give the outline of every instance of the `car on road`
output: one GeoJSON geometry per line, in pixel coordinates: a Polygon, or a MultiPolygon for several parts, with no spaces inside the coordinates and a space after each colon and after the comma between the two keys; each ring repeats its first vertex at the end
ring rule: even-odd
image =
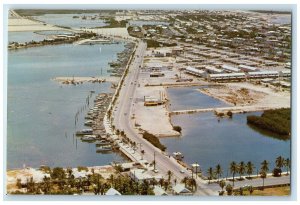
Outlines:
{"type": "Polygon", "coordinates": [[[154,169],[153,172],[158,173],[158,170],[156,169],[154,169]]]}
{"type": "Polygon", "coordinates": [[[180,173],[183,173],[181,174],[185,173],[185,170],[180,170],[180,173]]]}

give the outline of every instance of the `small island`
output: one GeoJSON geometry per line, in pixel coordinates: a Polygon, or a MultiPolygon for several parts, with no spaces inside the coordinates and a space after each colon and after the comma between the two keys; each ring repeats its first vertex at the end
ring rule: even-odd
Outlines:
{"type": "Polygon", "coordinates": [[[289,108],[283,108],[279,109],[276,109],[264,111],[262,115],[260,116],[251,115],[247,117],[247,123],[255,126],[256,127],[270,131],[279,134],[279,135],[288,136],[290,137],[291,129],[291,109],[289,108]]]}

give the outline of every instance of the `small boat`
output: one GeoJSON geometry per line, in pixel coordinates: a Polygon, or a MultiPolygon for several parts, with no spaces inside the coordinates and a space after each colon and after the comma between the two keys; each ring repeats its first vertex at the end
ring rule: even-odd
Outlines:
{"type": "Polygon", "coordinates": [[[105,146],[101,146],[96,148],[96,152],[100,152],[99,153],[103,152],[107,152],[112,151],[112,147],[109,145],[103,145],[105,146]]]}
{"type": "Polygon", "coordinates": [[[96,140],[96,135],[85,135],[80,139],[83,141],[92,142],[96,140]]]}
{"type": "Polygon", "coordinates": [[[85,122],[84,125],[87,126],[91,126],[95,123],[94,122],[93,120],[89,120],[85,122]]]}
{"type": "Polygon", "coordinates": [[[110,142],[109,142],[105,140],[101,140],[96,143],[96,147],[102,147],[100,146],[110,145],[110,142]]]}
{"type": "Polygon", "coordinates": [[[76,135],[89,135],[93,134],[93,130],[91,129],[84,129],[80,131],[78,131],[77,130],[76,135]]]}

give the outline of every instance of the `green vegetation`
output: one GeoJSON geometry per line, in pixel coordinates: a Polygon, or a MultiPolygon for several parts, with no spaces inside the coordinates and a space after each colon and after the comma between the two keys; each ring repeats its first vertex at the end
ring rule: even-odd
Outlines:
{"type": "Polygon", "coordinates": [[[168,47],[177,46],[177,44],[175,43],[164,43],[156,41],[157,40],[148,39],[147,42],[147,48],[149,48],[154,47],[152,48],[160,47],[160,45],[164,47],[168,47]]]}
{"type": "Polygon", "coordinates": [[[159,42],[154,40],[147,40],[147,48],[155,47],[153,48],[155,48],[160,46],[159,42]]]}
{"type": "Polygon", "coordinates": [[[180,126],[173,126],[173,130],[177,131],[177,132],[181,133],[182,129],[180,126]]]}
{"type": "Polygon", "coordinates": [[[156,147],[163,151],[167,150],[166,149],[166,147],[162,144],[161,143],[158,138],[154,135],[145,131],[143,134],[143,138],[150,142],[152,144],[156,147]]]}
{"type": "MultiPolygon", "coordinates": [[[[137,182],[133,180],[126,174],[122,175],[117,172],[113,174],[112,173],[108,179],[103,178],[100,174],[97,173],[92,169],[90,174],[86,176],[78,178],[74,178],[73,172],[71,168],[65,169],[59,167],[55,167],[51,172],[50,177],[45,176],[41,182],[35,182],[32,177],[27,178],[27,181],[22,183],[19,178],[16,183],[17,190],[10,193],[11,194],[30,194],[61,195],[70,195],[88,193],[93,193],[96,195],[104,195],[108,189],[112,187],[118,191],[123,195],[154,195],[153,191],[154,185],[159,183],[154,179],[149,181],[137,182]],[[20,189],[25,188],[22,190],[20,189]]],[[[163,180],[164,184],[166,182],[163,180]]]]}
{"type": "Polygon", "coordinates": [[[291,112],[290,108],[281,108],[283,109],[270,110],[264,111],[264,112],[260,117],[258,116],[251,115],[247,117],[247,123],[263,129],[265,129],[281,135],[288,136],[290,136],[291,128],[291,112]]]}
{"type": "Polygon", "coordinates": [[[126,27],[126,24],[129,22],[125,20],[117,21],[116,21],[114,17],[110,17],[110,18],[105,19],[106,21],[104,22],[108,24],[108,25],[101,27],[104,28],[113,28],[122,27],[126,27]]]}
{"type": "Polygon", "coordinates": [[[79,172],[83,171],[88,172],[88,168],[83,166],[78,166],[77,169],[79,172]]]}

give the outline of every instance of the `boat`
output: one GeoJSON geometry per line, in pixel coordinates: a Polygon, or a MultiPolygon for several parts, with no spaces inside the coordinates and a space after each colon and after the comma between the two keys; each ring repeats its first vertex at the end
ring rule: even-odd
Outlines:
{"type": "Polygon", "coordinates": [[[98,152],[99,153],[112,151],[112,146],[110,145],[103,145],[105,146],[101,146],[96,148],[96,152],[98,152]]]}
{"type": "Polygon", "coordinates": [[[93,120],[89,120],[85,122],[84,125],[87,126],[91,126],[95,123],[94,122],[93,120]]]}
{"type": "Polygon", "coordinates": [[[84,129],[80,131],[78,131],[77,130],[76,135],[89,135],[93,134],[93,130],[91,129],[84,129]]]}
{"type": "Polygon", "coordinates": [[[85,135],[80,139],[83,141],[92,142],[96,140],[96,135],[85,135]]]}
{"type": "Polygon", "coordinates": [[[96,142],[96,147],[102,147],[100,146],[110,145],[110,142],[109,142],[105,140],[101,140],[96,142]]]}

